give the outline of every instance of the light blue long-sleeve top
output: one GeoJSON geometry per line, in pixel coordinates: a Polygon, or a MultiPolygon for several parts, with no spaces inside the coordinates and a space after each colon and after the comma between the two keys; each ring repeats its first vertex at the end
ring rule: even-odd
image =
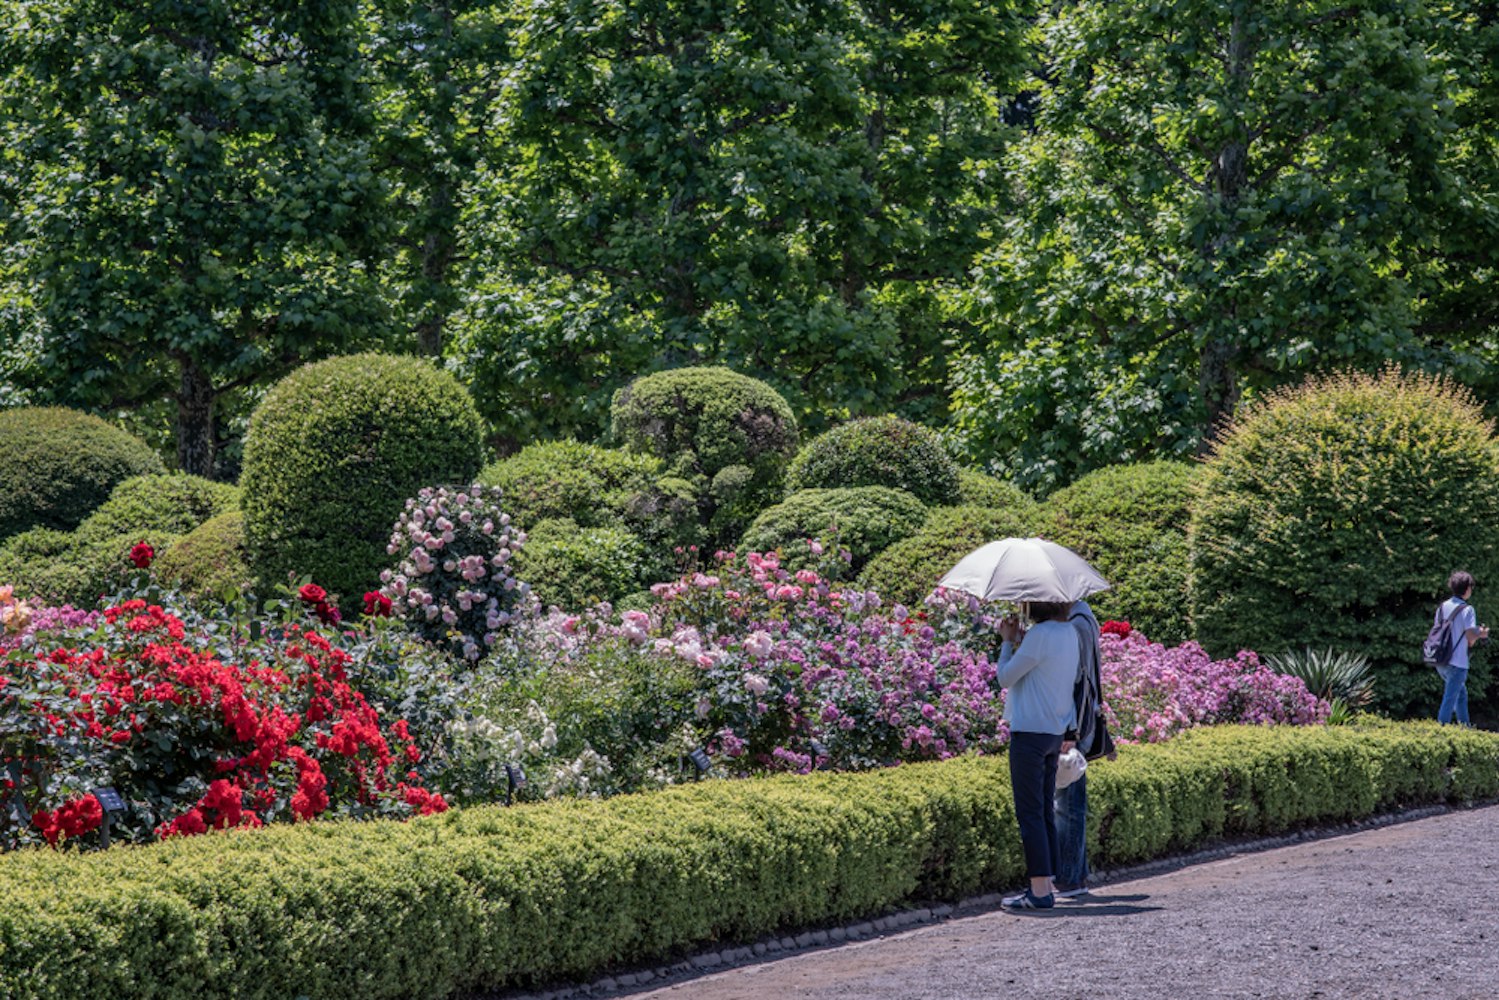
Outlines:
{"type": "Polygon", "coordinates": [[[1018,647],[1008,641],[1002,644],[995,682],[1008,690],[1004,717],[1009,721],[1011,732],[1028,732],[1061,735],[1076,724],[1076,712],[1073,700],[1073,689],[1080,663],[1078,636],[1073,626],[1067,621],[1047,621],[1035,625],[1028,630],[1018,647]]]}

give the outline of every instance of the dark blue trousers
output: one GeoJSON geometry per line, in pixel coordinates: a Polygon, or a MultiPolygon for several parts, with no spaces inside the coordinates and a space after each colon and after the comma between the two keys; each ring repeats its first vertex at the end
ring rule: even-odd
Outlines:
{"type": "Polygon", "coordinates": [[[1056,776],[1063,737],[1059,735],[1011,731],[1008,753],[1014,803],[1025,856],[1028,878],[1054,877],[1060,864],[1059,845],[1054,806],[1056,776]]]}

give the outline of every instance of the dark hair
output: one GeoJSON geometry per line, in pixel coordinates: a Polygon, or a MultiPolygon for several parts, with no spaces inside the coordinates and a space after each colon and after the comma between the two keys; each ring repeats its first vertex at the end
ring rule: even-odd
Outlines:
{"type": "Polygon", "coordinates": [[[1034,621],[1039,622],[1058,620],[1064,620],[1073,603],[1069,601],[1055,602],[1027,601],[1030,618],[1034,621]]]}
{"type": "Polygon", "coordinates": [[[1448,581],[1448,588],[1453,596],[1462,597],[1474,586],[1474,579],[1470,573],[1460,570],[1452,573],[1448,581]]]}

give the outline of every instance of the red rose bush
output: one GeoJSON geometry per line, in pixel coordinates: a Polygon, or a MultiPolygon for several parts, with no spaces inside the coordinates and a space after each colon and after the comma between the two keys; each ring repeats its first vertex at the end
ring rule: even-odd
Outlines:
{"type": "Polygon", "coordinates": [[[57,618],[59,629],[33,633],[0,660],[0,761],[5,773],[0,819],[0,848],[35,843],[92,845],[104,817],[95,790],[106,787],[117,789],[127,808],[111,817],[115,838],[137,841],[333,816],[406,816],[444,811],[448,803],[416,778],[422,755],[405,721],[384,719],[350,680],[354,661],[341,634],[327,634],[317,621],[319,602],[311,602],[312,617],[283,623],[260,622],[266,637],[257,639],[214,620],[195,620],[134,598],[105,610],[101,619],[76,612],[57,618]]]}

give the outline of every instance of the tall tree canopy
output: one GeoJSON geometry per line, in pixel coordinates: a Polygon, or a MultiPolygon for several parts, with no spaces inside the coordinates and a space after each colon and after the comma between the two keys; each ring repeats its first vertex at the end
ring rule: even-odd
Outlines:
{"type": "Polygon", "coordinates": [[[182,469],[208,475],[213,469],[215,404],[221,396],[315,355],[336,351],[381,331],[385,317],[367,253],[382,233],[382,182],[372,168],[360,53],[361,21],[355,0],[301,3],[290,0],[132,0],[50,0],[44,4],[10,0],[0,12],[0,179],[6,197],[0,220],[4,257],[0,333],[12,344],[30,344],[24,360],[6,362],[14,378],[35,381],[33,397],[100,409],[120,409],[163,398],[175,400],[177,452],[182,469]]]}
{"type": "Polygon", "coordinates": [[[491,416],[515,433],[587,432],[601,426],[611,390],[633,374],[686,363],[723,362],[773,381],[815,425],[826,417],[894,408],[941,419],[950,327],[941,296],[964,276],[1002,204],[1000,95],[1019,80],[1021,23],[1012,5],[975,0],[934,0],[920,5],[871,0],[765,0],[541,0],[516,8],[502,160],[489,164],[495,194],[486,202],[494,250],[490,280],[477,290],[454,349],[491,416]]]}
{"type": "MultiPolygon", "coordinates": [[[[1442,220],[1455,216],[1492,223],[1494,204],[1470,186],[1484,155],[1462,143],[1493,144],[1467,127],[1450,94],[1476,85],[1473,53],[1432,56],[1458,34],[1450,17],[1417,0],[1181,0],[1148,6],[1071,0],[1040,21],[1039,109],[1035,130],[1008,161],[1023,204],[981,266],[972,307],[986,334],[961,364],[954,380],[959,437],[970,453],[1045,485],[1112,461],[1195,450],[1242,394],[1321,366],[1427,360],[1433,344],[1421,327],[1432,295],[1472,287],[1472,278],[1450,270],[1472,248],[1456,245],[1442,220]]],[[[1456,340],[1470,340],[1482,325],[1472,313],[1452,317],[1456,340]]]]}

